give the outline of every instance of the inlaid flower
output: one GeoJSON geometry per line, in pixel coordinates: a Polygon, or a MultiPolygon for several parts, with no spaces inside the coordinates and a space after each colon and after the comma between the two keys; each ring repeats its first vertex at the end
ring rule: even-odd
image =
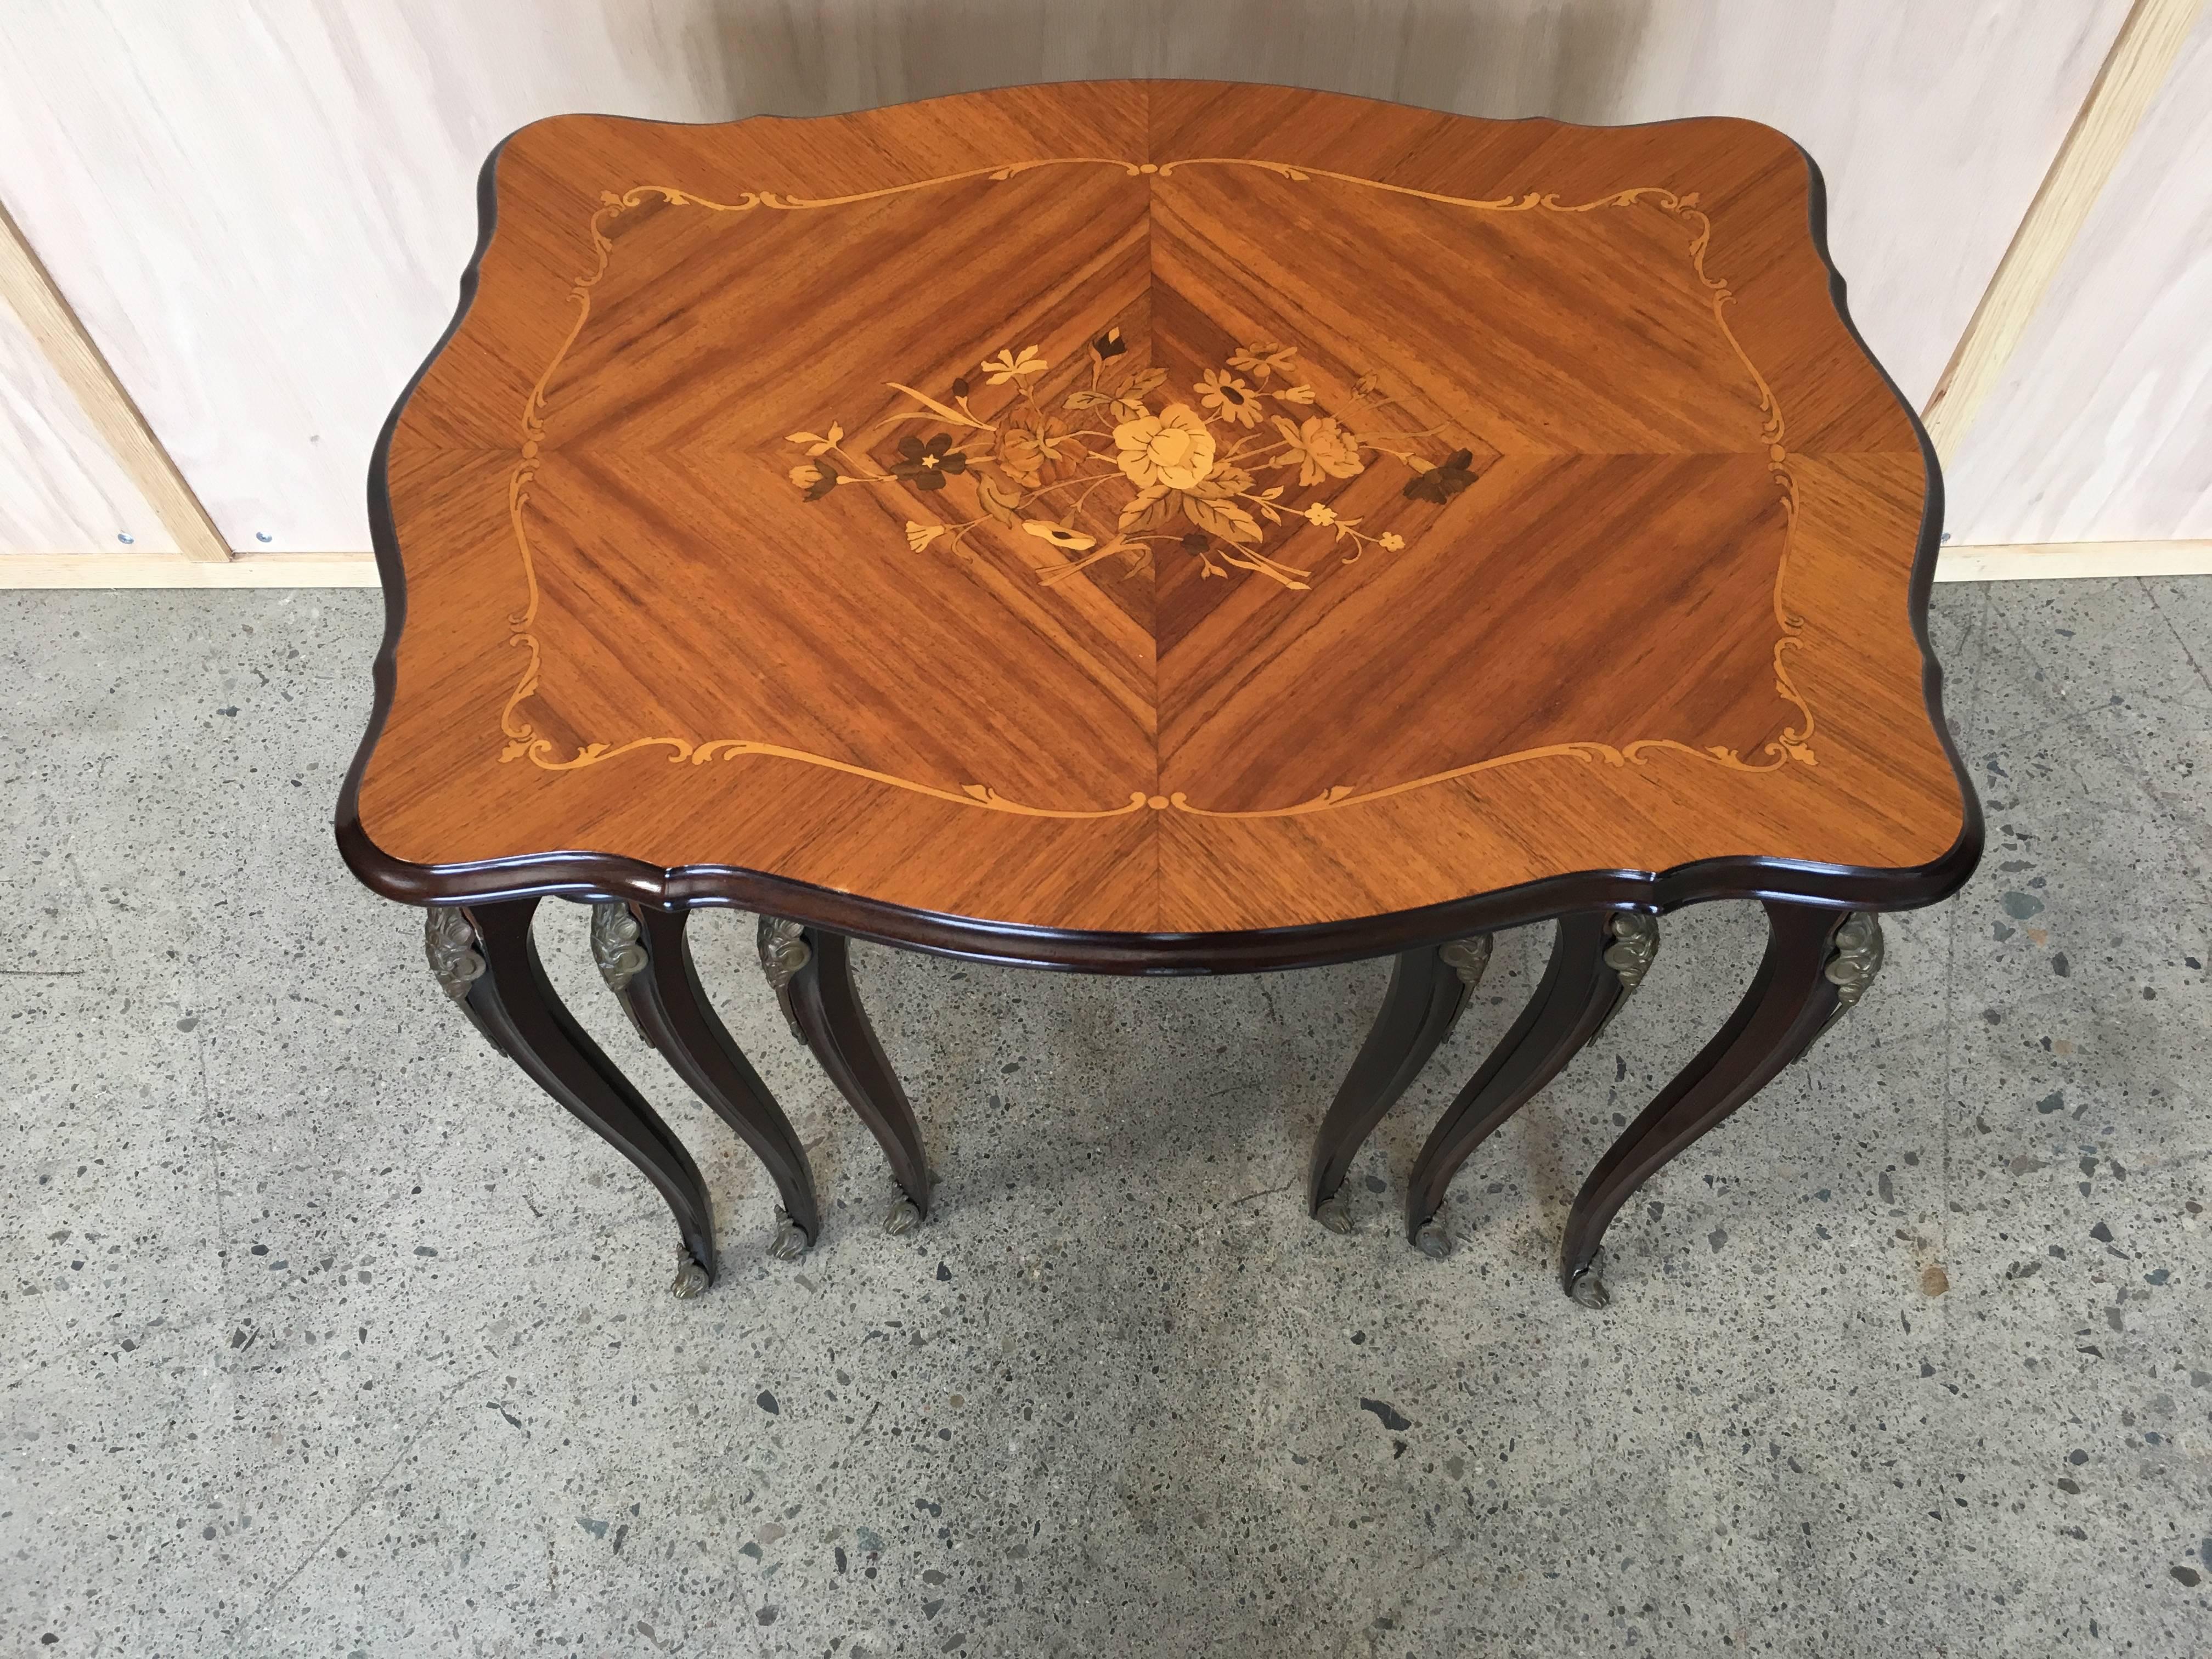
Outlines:
{"type": "Polygon", "coordinates": [[[1086,453],[1080,440],[1070,435],[1066,423],[1056,416],[1039,416],[1025,415],[1007,421],[1000,428],[995,458],[1008,477],[1024,488],[1032,489],[1057,475],[1061,465],[1075,466],[1086,453]]]}
{"type": "MultiPolygon", "coordinates": [[[[1340,553],[1330,563],[1351,565],[1370,547],[1398,553],[1408,541],[1395,531],[1370,532],[1327,501],[1285,501],[1287,492],[1364,473],[1370,454],[1395,458],[1416,473],[1407,495],[1443,503],[1474,483],[1472,453],[1461,449],[1436,465],[1407,447],[1435,431],[1352,431],[1339,416],[1319,411],[1317,389],[1300,378],[1295,348],[1267,340],[1240,346],[1223,367],[1202,370],[1182,403],[1166,387],[1169,369],[1146,366],[1117,325],[1088,341],[1088,373],[1042,400],[1038,388],[1052,367],[1038,344],[1004,349],[951,384],[951,403],[896,380],[884,384],[911,402],[880,423],[917,422],[890,453],[845,451],[840,425],[788,434],[805,457],[787,474],[809,501],[844,488],[921,490],[968,508],[945,522],[906,521],[906,544],[917,552],[933,547],[972,562],[981,537],[1036,537],[1068,556],[1027,561],[1047,586],[1073,579],[1119,554],[1129,575],[1151,573],[1153,547],[1174,544],[1194,555],[1209,578],[1254,572],[1291,591],[1305,591],[1311,572],[1285,564],[1266,550],[1271,540],[1311,525],[1340,553]],[[995,409],[978,413],[968,402],[983,381],[1012,388],[995,409]],[[1086,504],[1114,522],[1110,538],[1073,527],[1086,504]],[[964,475],[972,487],[951,498],[942,495],[949,475],[964,475]]],[[[1365,402],[1387,401],[1374,374],[1361,376],[1357,395],[1365,402]]]]}
{"type": "Polygon", "coordinates": [[[1203,418],[1186,404],[1174,404],[1157,416],[1146,416],[1123,422],[1114,428],[1117,465],[1141,489],[1161,484],[1177,490],[1190,490],[1212,470],[1216,457],[1216,439],[1203,418]]]}
{"type": "Polygon", "coordinates": [[[1301,485],[1317,485],[1326,477],[1350,477],[1365,470],[1357,443],[1334,416],[1315,416],[1295,426],[1285,417],[1276,416],[1273,424],[1285,441],[1280,465],[1297,465],[1301,485]]]}
{"type": "Polygon", "coordinates": [[[1215,417],[1244,427],[1255,426],[1262,412],[1260,396],[1242,379],[1222,371],[1208,369],[1194,388],[1202,405],[1215,417]]]}
{"type": "Polygon", "coordinates": [[[1279,371],[1287,375],[1296,349],[1269,341],[1243,345],[1229,361],[1232,368],[1243,370],[1263,386],[1273,373],[1279,371]]]}
{"type": "Polygon", "coordinates": [[[1022,526],[1025,532],[1066,551],[1079,552],[1089,550],[1097,544],[1094,537],[1047,520],[1026,520],[1022,526]]]}
{"type": "Polygon", "coordinates": [[[1004,349],[994,358],[986,360],[980,367],[988,374],[988,384],[1000,385],[1012,380],[1023,380],[1043,374],[1050,365],[1039,354],[1039,348],[1034,345],[1023,348],[1017,357],[1010,349],[1004,349]]]}
{"type": "Polygon", "coordinates": [[[1401,493],[1407,499],[1427,501],[1442,506],[1454,496],[1471,486],[1475,481],[1472,470],[1472,451],[1464,448],[1455,451],[1440,465],[1419,474],[1405,486],[1401,493]]]}
{"type": "Polygon", "coordinates": [[[890,476],[908,481],[916,488],[926,491],[943,489],[946,475],[964,472],[968,459],[963,452],[951,448],[951,436],[941,434],[925,441],[911,434],[901,438],[897,447],[900,458],[890,467],[890,476]]]}

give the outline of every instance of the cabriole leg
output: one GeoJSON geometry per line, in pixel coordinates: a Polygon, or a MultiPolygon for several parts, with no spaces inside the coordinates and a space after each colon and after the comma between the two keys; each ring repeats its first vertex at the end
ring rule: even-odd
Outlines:
{"type": "Polygon", "coordinates": [[[778,1260],[797,1260],[819,1236],[822,1218],[809,1163],[799,1138],[775,1098],[714,1012],[696,969],[685,932],[689,913],[608,902],[593,905],[592,939],[600,971],[645,1040],[661,1053],[678,1075],[750,1148],[775,1182],[779,1194],[778,1228],[769,1253],[778,1260]]]}
{"type": "Polygon", "coordinates": [[[1562,1288],[1586,1306],[1604,1307],[1608,1297],[1595,1268],[1606,1227],[1631,1194],[1668,1162],[1732,1113],[1806,1050],[1844,1006],[1846,986],[1855,1004],[1879,965],[1881,933],[1873,916],[1782,902],[1768,902],[1769,941],[1753,982],[1725,1025],[1621,1134],[1590,1175],[1571,1208],[1562,1247],[1562,1288]]]}
{"type": "Polygon", "coordinates": [[[710,1206],[703,1180],[684,1146],[569,1014],[545,976],[532,939],[532,922],[538,901],[533,897],[480,905],[430,909],[426,927],[426,950],[434,974],[479,1030],[546,1091],[630,1160],[654,1184],[673,1212],[680,1232],[679,1267],[671,1291],[681,1299],[697,1295],[712,1282],[715,1264],[710,1206]]]}
{"type": "Polygon", "coordinates": [[[760,921],[759,946],[763,969],[792,1028],[884,1148],[900,1192],[885,1217],[885,1230],[895,1235],[908,1231],[928,1215],[932,1187],[918,1120],[866,1018],[851,975],[848,942],[842,935],[765,915],[760,921]]]}
{"type": "Polygon", "coordinates": [[[1621,1000],[1640,983],[1656,947],[1656,927],[1650,918],[1630,913],[1594,912],[1562,916],[1545,974],[1516,1022],[1437,1124],[1414,1164],[1407,1197],[1407,1237],[1425,1254],[1441,1260],[1451,1249],[1442,1212],[1454,1174],[1480,1144],[1540,1092],[1609,1019],[1621,1000]]]}
{"type": "Polygon", "coordinates": [[[1487,963],[1491,945],[1487,935],[1405,952],[1397,957],[1380,1012],[1316,1133],[1310,1165],[1309,1212],[1332,1232],[1350,1233],[1354,1227],[1340,1188],[1358,1151],[1448,1035],[1487,963]]]}

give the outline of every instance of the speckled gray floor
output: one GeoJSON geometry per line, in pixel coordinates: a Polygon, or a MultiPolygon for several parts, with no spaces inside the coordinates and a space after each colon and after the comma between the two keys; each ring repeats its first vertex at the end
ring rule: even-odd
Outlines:
{"type": "Polygon", "coordinates": [[[1507,935],[1476,1010],[1359,1162],[1352,1238],[1308,1222],[1297,1193],[1309,1136],[1381,990],[1381,965],[1219,981],[1126,981],[990,971],[864,947],[857,971],[942,1170],[942,1211],[915,1240],[880,1235],[881,1159],[775,1020],[737,916],[696,924],[709,981],[810,1145],[832,1212],[826,1242],[796,1267],[763,1261],[774,1196],[760,1171],[626,1030],[590,969],[582,911],[555,905],[542,927],[555,978],[697,1149],[720,1213],[724,1279],[695,1304],[665,1297],[674,1232],[646,1183],[467,1033],[423,971],[416,918],[356,887],[331,848],[329,808],[363,713],[374,594],[0,594],[0,891],[15,940],[1,970],[0,1650],[82,1654],[1302,1655],[2201,1654],[2212,1645],[2212,1324],[2206,1300],[2212,921],[2212,581],[1942,589],[1936,633],[1991,829],[1984,870],[1954,904],[1893,921],[1888,970],[1840,1033],[1638,1195],[1613,1231],[1610,1311],[1577,1308],[1552,1280],[1565,1203],[1614,1127],[1724,1016],[1756,954],[1756,915],[1726,906],[1670,919],[1652,979],[1596,1045],[1460,1176],[1448,1263],[1411,1252],[1390,1220],[1419,1136],[1525,995],[1541,939],[1507,935]]]}

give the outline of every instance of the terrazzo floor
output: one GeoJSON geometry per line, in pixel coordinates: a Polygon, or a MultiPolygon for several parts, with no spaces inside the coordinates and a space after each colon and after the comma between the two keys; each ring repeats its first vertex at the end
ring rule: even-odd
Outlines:
{"type": "Polygon", "coordinates": [[[464,1029],[423,968],[416,917],[360,889],[336,859],[327,821],[362,714],[381,607],[368,592],[0,593],[0,893],[17,934],[0,973],[0,1651],[65,1655],[2203,1655],[2212,1650],[2212,1328],[2206,1206],[2212,1139],[2212,580],[1940,588],[1934,632],[1990,829],[1984,865],[1954,902],[1889,922],[1889,965],[1863,1005],[1816,1052],[1641,1192],[1612,1231],[1607,1312],[1561,1297],[1552,1264],[1567,1200],[1613,1133],[1723,1018],[1757,955],[1756,911],[1723,905],[1669,917],[1651,978],[1594,1047],[1459,1176],[1449,1261],[1412,1252],[1392,1224],[1403,1176],[1428,1126],[1525,997],[1547,929],[1504,935],[1476,1006],[1357,1165],[1352,1237],[1319,1230],[1299,1203],[1306,1144],[1382,991],[1383,964],[1217,981],[1134,981],[997,971],[861,946],[856,972],[942,1174],[939,1215],[904,1241],[876,1228],[889,1188],[879,1154],[775,1017],[741,916],[696,923],[702,972],[808,1144],[830,1210],[826,1240],[797,1265],[765,1260],[774,1193],[753,1162],[632,1036],[592,973],[581,909],[550,906],[540,932],[556,982],[696,1149],[717,1203],[724,1276],[695,1303],[668,1297],[673,1229],[647,1184],[464,1029]]]}

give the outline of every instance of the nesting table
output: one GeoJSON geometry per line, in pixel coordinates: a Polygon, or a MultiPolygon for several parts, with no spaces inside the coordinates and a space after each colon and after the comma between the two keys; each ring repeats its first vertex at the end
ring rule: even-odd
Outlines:
{"type": "Polygon", "coordinates": [[[781,1196],[775,1254],[803,1252],[823,1225],[804,1148],[708,999],[684,940],[696,908],[757,912],[762,966],[787,1018],[890,1158],[894,1231],[927,1215],[933,1178],[915,1115],[861,1008],[849,937],[992,963],[1106,973],[1220,974],[1394,957],[1384,1005],[1317,1133],[1305,1201],[1340,1231],[1349,1162],[1458,1018],[1500,928],[1553,921],[1553,957],[1525,1012],[1438,1121],[1407,1181],[1407,1236],[1434,1255],[1454,1170],[1565,1066],[1645,976],[1667,910],[1722,897],[1763,902],[1770,941],[1741,1006],[1607,1152],[1571,1208],[1560,1267],[1569,1293],[1596,1304],[1605,1226],[1640,1182],[1758,1091],[1866,990],[1882,959],[1878,913],[1944,898],[1980,855],[1978,808],[1947,735],[1923,623],[1942,490],[1925,434],[1854,331],[1825,247],[1818,169],[1777,131],[1730,118],[1607,129],[1481,120],[1272,86],[1124,82],[1018,88],[830,118],[687,126],[589,116],[542,120],[503,142],[481,175],[481,238],[455,319],[386,423],[370,471],[369,508],[390,616],[370,725],[338,805],[339,846],[364,883],[427,912],[429,966],[479,1030],[657,1186],[678,1224],[678,1296],[704,1289],[716,1265],[708,1197],[690,1153],[550,989],[531,937],[543,897],[587,902],[597,963],[641,1034],[760,1157],[781,1196]]]}

